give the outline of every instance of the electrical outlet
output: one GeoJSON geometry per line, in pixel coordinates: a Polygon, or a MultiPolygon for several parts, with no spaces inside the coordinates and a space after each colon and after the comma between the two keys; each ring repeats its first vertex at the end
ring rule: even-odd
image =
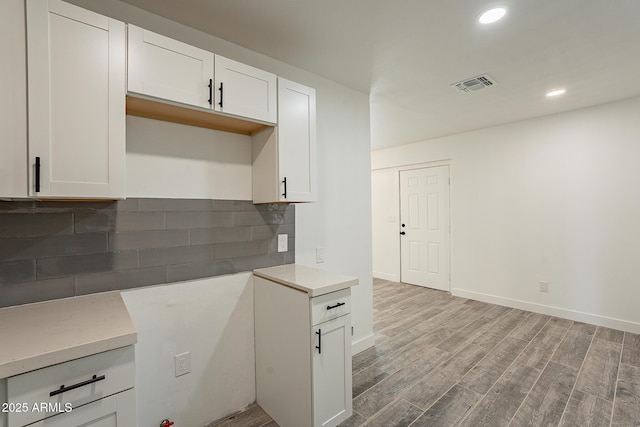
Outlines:
{"type": "Polygon", "coordinates": [[[278,252],[286,252],[288,249],[288,234],[279,234],[278,237],[278,252]]]}
{"type": "Polygon", "coordinates": [[[542,292],[548,292],[549,290],[549,282],[547,281],[539,281],[539,291],[542,292]]]}
{"type": "Polygon", "coordinates": [[[316,249],[316,262],[317,264],[322,263],[324,263],[325,254],[324,249],[325,248],[319,247],[317,248],[316,249]]]}
{"type": "Polygon", "coordinates": [[[186,374],[190,372],[190,352],[186,352],[177,355],[176,354],[174,358],[175,364],[175,378],[186,374]]]}

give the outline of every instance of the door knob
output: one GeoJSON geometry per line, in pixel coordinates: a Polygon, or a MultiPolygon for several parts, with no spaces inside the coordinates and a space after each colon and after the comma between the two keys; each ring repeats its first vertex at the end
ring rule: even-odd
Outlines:
{"type": "Polygon", "coordinates": [[[403,235],[407,234],[403,231],[399,233],[402,235],[403,235]]]}

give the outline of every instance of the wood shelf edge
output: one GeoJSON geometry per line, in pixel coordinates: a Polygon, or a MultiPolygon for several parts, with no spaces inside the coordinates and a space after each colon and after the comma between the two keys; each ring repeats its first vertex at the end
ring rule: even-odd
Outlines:
{"type": "Polygon", "coordinates": [[[199,127],[246,135],[251,135],[273,126],[268,124],[251,121],[224,115],[215,112],[186,107],[170,103],[161,102],[145,98],[135,96],[127,95],[126,104],[126,114],[129,115],[199,127]]]}

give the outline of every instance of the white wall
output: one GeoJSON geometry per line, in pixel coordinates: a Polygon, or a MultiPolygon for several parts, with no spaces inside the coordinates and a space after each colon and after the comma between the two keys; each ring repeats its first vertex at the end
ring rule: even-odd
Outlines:
{"type": "Polygon", "coordinates": [[[379,151],[372,152],[374,209],[387,205],[387,213],[374,215],[374,271],[391,276],[399,275],[399,253],[397,225],[385,221],[385,215],[398,210],[397,173],[402,166],[451,159],[452,292],[457,295],[524,308],[640,333],[639,287],[640,267],[636,254],[640,245],[640,199],[638,192],[640,169],[637,164],[640,157],[640,97],[627,100],[379,151]],[[538,280],[549,280],[549,293],[538,292],[538,280]]]}
{"type": "Polygon", "coordinates": [[[128,197],[203,198],[235,200],[252,200],[251,138],[248,136],[131,116],[127,116],[127,132],[126,137],[127,151],[126,164],[127,184],[126,193],[128,197]]]}
{"type": "Polygon", "coordinates": [[[181,426],[203,426],[225,415],[241,409],[255,400],[255,373],[252,276],[249,272],[233,275],[123,291],[122,295],[138,332],[138,342],[136,346],[136,393],[139,427],[157,427],[165,417],[181,426]],[[179,377],[174,375],[174,355],[190,351],[191,372],[179,377]]]}
{"type": "MultiPolygon", "coordinates": [[[[70,0],[70,2],[106,15],[159,33],[315,88],[317,92],[318,172],[319,202],[296,206],[296,262],[359,277],[360,285],[352,290],[352,320],[354,327],[353,348],[355,353],[373,345],[373,312],[372,308],[370,166],[369,110],[368,95],[357,92],[300,69],[115,0],[70,0]],[[325,247],[326,263],[315,265],[315,247],[325,247]]],[[[155,122],[144,119],[128,118],[127,127],[128,195],[142,197],[250,198],[250,188],[243,184],[247,178],[246,161],[250,164],[251,156],[244,141],[223,137],[214,131],[202,130],[185,130],[183,125],[163,123],[161,131],[154,127],[155,122]],[[219,173],[235,175],[238,179],[231,189],[212,182],[210,187],[194,188],[193,178],[208,173],[216,180],[219,173]],[[172,143],[177,139],[193,154],[176,156],[172,143]],[[209,152],[204,148],[208,140],[227,151],[209,152]],[[166,184],[163,190],[152,189],[154,177],[166,184]],[[179,162],[180,174],[170,168],[174,158],[179,162]],[[198,163],[194,158],[201,155],[208,160],[198,163]],[[146,170],[151,174],[147,178],[143,177],[146,170]],[[174,177],[175,183],[166,182],[174,177]]],[[[157,425],[155,413],[158,401],[173,402],[175,413],[184,416],[193,409],[189,402],[180,399],[169,390],[160,389],[154,401],[138,401],[140,427],[157,425]]],[[[213,396],[226,390],[226,385],[211,381],[199,385],[199,392],[213,396]]],[[[141,377],[137,386],[147,390],[152,389],[155,383],[149,378],[141,377]]],[[[233,411],[216,407],[210,414],[211,421],[233,411]]],[[[236,353],[234,348],[223,346],[219,348],[231,361],[236,353]]],[[[246,388],[244,405],[254,402],[253,389],[246,388]]],[[[153,363],[154,355],[148,354],[137,360],[139,364],[153,363]]],[[[218,310],[230,301],[216,300],[211,306],[212,311],[218,310]]],[[[158,336],[152,345],[161,345],[163,337],[158,336]]],[[[132,314],[136,318],[140,317],[134,308],[132,314]]],[[[242,405],[235,404],[234,410],[241,409],[242,405]]]]}

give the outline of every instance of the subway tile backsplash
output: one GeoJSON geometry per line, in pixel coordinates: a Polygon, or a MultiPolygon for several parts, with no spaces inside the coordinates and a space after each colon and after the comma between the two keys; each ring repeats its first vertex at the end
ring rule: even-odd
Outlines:
{"type": "Polygon", "coordinates": [[[254,205],[249,201],[197,199],[153,199],[133,198],[116,202],[0,202],[0,307],[29,303],[92,293],[133,288],[234,273],[270,266],[293,263],[295,250],[295,205],[254,205]],[[288,252],[277,253],[277,234],[289,234],[288,252]]]}

